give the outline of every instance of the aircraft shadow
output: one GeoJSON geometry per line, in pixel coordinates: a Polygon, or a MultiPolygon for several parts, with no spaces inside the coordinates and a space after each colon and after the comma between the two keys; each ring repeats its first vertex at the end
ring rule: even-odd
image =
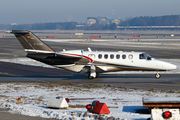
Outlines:
{"type": "Polygon", "coordinates": [[[142,114],[150,114],[150,113],[148,109],[148,107],[138,106],[123,106],[123,112],[137,113],[142,114]]]}
{"type": "MultiPolygon", "coordinates": [[[[81,75],[21,75],[23,76],[15,75],[16,76],[1,75],[0,77],[4,77],[19,78],[53,78],[68,79],[66,80],[71,79],[88,79],[88,76],[87,75],[83,75],[79,74],[81,75]]],[[[116,76],[112,75],[100,75],[95,79],[93,80],[107,78],[109,79],[112,78],[155,78],[152,76],[146,76],[142,75],[144,76],[138,75],[126,75],[128,76],[122,75],[123,76],[119,75],[114,75],[116,76]]]]}

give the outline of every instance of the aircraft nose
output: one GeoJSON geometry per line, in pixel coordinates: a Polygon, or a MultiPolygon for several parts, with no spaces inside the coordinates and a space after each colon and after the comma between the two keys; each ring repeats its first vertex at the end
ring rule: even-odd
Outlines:
{"type": "Polygon", "coordinates": [[[169,63],[167,65],[168,70],[174,70],[178,67],[176,65],[169,63]]]}
{"type": "Polygon", "coordinates": [[[172,64],[172,67],[170,68],[175,69],[178,67],[176,65],[172,64]]]}

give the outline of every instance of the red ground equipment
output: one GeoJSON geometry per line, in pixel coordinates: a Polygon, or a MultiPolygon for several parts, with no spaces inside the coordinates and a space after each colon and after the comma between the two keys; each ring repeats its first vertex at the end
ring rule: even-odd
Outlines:
{"type": "Polygon", "coordinates": [[[93,101],[92,104],[90,104],[86,105],[86,108],[89,112],[99,114],[109,114],[110,112],[106,104],[104,103],[102,103],[98,101],[93,101]]]}

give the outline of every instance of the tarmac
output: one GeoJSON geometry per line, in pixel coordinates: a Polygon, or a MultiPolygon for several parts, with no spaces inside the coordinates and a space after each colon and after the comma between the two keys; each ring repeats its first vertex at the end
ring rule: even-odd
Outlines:
{"type": "Polygon", "coordinates": [[[97,78],[92,80],[88,79],[87,75],[70,72],[62,69],[47,68],[31,66],[9,63],[0,62],[0,69],[1,73],[0,78],[0,82],[50,82],[54,82],[52,83],[59,82],[67,82],[81,84],[92,84],[105,85],[109,85],[119,87],[124,87],[138,89],[149,89],[154,88],[152,89],[171,90],[180,90],[180,74],[162,74],[160,79],[156,79],[154,74],[115,74],[100,74],[97,78]]]}

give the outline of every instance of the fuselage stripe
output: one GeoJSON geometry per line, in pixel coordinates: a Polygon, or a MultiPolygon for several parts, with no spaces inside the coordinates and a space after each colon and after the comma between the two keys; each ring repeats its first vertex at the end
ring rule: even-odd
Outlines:
{"type": "Polygon", "coordinates": [[[64,54],[68,55],[81,57],[81,56],[87,59],[89,59],[90,63],[94,62],[92,61],[94,60],[89,57],[84,55],[75,54],[67,53],[62,53],[60,54],[64,54]]]}

